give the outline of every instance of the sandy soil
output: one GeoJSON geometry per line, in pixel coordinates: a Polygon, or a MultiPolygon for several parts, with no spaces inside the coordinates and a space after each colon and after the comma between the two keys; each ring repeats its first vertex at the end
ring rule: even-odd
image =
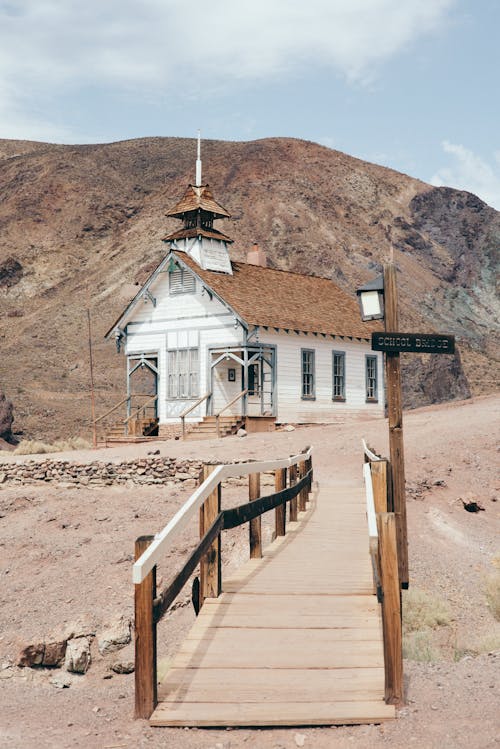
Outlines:
{"type": "MultiPolygon", "coordinates": [[[[0,690],[1,694],[0,745],[7,748],[104,749],[147,747],[178,747],[182,749],[240,749],[244,747],[287,749],[301,745],[320,748],[365,747],[479,748],[497,745],[500,734],[498,717],[499,627],[487,605],[484,583],[498,561],[499,504],[494,467],[498,465],[499,398],[485,397],[472,401],[424,408],[405,415],[405,445],[407,468],[410,569],[411,587],[423,589],[445,601],[451,613],[451,623],[429,634],[435,652],[430,662],[405,661],[406,702],[395,722],[381,726],[255,730],[150,729],[145,721],[133,721],[133,675],[110,674],[110,662],[131,655],[131,646],[110,656],[101,656],[94,641],[92,666],[85,676],[72,675],[70,688],[56,688],[52,682],[60,669],[19,669],[15,665],[20,649],[29,642],[65,636],[70,631],[100,632],[120,616],[133,617],[131,563],[135,536],[158,531],[189,494],[181,489],[168,493],[159,486],[78,488],[54,485],[15,487],[0,484],[0,690]],[[461,499],[478,501],[486,511],[473,514],[464,511],[461,499]]],[[[217,459],[282,457],[313,443],[315,476],[320,481],[361,470],[361,436],[383,453],[387,448],[387,429],[384,421],[358,421],[337,426],[302,428],[295,431],[195,443],[166,442],[155,444],[164,455],[217,459]]],[[[163,662],[172,656],[194,618],[188,590],[159,626],[159,655],[163,662]]],[[[225,568],[236,566],[248,554],[246,528],[226,535],[224,550],[225,568]]],[[[159,568],[159,575],[166,579],[196,541],[195,527],[187,530],[159,568]]],[[[147,454],[149,444],[67,455],[73,459],[123,457],[147,454]]],[[[245,489],[232,486],[224,491],[224,504],[245,501],[245,489]]]]}

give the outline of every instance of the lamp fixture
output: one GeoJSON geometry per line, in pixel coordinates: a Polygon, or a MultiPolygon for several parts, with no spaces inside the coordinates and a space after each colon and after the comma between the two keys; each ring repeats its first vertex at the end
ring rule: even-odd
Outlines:
{"type": "Polygon", "coordinates": [[[382,274],[356,290],[361,313],[361,317],[362,321],[366,321],[384,319],[384,278],[382,274]]]}

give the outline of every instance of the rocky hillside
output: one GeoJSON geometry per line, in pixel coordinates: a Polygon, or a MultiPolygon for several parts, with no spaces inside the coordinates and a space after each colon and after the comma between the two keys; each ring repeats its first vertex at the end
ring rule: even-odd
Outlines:
{"type": "MultiPolygon", "coordinates": [[[[178,224],[164,216],[194,177],[195,141],[172,138],[150,138],[104,145],[66,146],[0,140],[0,346],[0,390],[15,404],[15,426],[28,436],[50,438],[88,432],[90,412],[87,307],[91,312],[98,414],[116,402],[124,393],[124,360],[102,336],[166,250],[161,238],[178,224]]],[[[233,216],[219,227],[234,239],[233,259],[242,259],[254,240],[266,250],[271,266],[331,277],[350,293],[380,270],[392,240],[400,275],[402,329],[455,333],[462,359],[405,357],[405,399],[409,406],[492,391],[497,377],[498,316],[494,286],[500,240],[500,214],[471,194],[447,188],[435,188],[409,177],[309,142],[286,139],[268,139],[249,143],[205,142],[203,146],[204,179],[210,183],[217,199],[233,216]]]]}

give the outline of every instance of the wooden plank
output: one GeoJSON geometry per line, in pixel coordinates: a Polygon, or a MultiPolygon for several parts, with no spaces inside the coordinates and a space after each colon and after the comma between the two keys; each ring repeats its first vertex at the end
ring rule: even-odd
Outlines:
{"type": "MultiPolygon", "coordinates": [[[[285,536],[286,528],[286,504],[283,504],[275,508],[275,533],[276,537],[281,536],[285,536]]],[[[279,492],[286,488],[286,469],[278,469],[275,473],[275,492],[279,492]]]]}
{"type": "Polygon", "coordinates": [[[247,669],[244,681],[238,669],[220,668],[212,669],[171,669],[159,692],[159,701],[170,702],[184,700],[191,702],[205,702],[210,695],[217,694],[217,702],[234,702],[236,693],[241,702],[261,702],[310,701],[317,702],[348,701],[355,699],[366,700],[383,700],[384,668],[369,668],[329,670],[287,669],[247,669]]]}
{"type": "Polygon", "coordinates": [[[268,612],[274,610],[280,611],[289,616],[298,609],[312,614],[317,613],[333,614],[337,612],[344,614],[351,612],[355,614],[369,612],[378,617],[379,606],[374,595],[347,596],[327,594],[320,597],[308,594],[283,595],[273,599],[267,598],[261,602],[257,593],[228,593],[224,592],[218,599],[207,599],[204,609],[222,609],[231,606],[232,610],[237,610],[240,606],[244,611],[249,607],[258,612],[263,611],[268,612]]]}
{"type": "MultiPolygon", "coordinates": [[[[290,522],[296,522],[298,518],[298,498],[296,495],[290,502],[290,522]]],[[[289,473],[289,483],[290,487],[294,486],[297,482],[297,466],[290,466],[289,473]]]]}
{"type": "Polygon", "coordinates": [[[160,703],[150,721],[151,726],[182,726],[186,725],[202,727],[231,726],[287,726],[378,723],[395,717],[395,708],[380,701],[355,701],[307,703],[296,702],[272,703],[225,703],[221,705],[214,703],[185,703],[173,705],[164,702],[160,703]]]}
{"type": "Polygon", "coordinates": [[[398,567],[396,530],[394,513],[385,513],[378,516],[379,537],[380,569],[383,598],[382,607],[386,681],[385,692],[386,703],[399,704],[403,698],[402,634],[400,601],[399,572],[398,567]]]}
{"type": "MultiPolygon", "coordinates": [[[[383,647],[379,638],[375,640],[357,641],[353,647],[347,647],[345,642],[322,638],[321,646],[317,641],[323,630],[314,630],[314,642],[307,648],[303,639],[285,637],[295,630],[288,630],[278,633],[282,636],[274,640],[274,649],[266,645],[262,637],[252,641],[240,640],[245,648],[252,648],[251,652],[236,651],[231,653],[230,663],[224,659],[230,644],[214,639],[208,648],[206,642],[192,641],[186,640],[171,664],[177,668],[215,668],[223,666],[240,669],[265,668],[274,669],[320,669],[329,668],[384,667],[383,647]],[[295,652],[285,652],[281,649],[281,639],[287,642],[288,647],[293,648],[295,652]]],[[[268,630],[268,634],[278,632],[275,630],[268,630]]]]}
{"type": "Polygon", "coordinates": [[[371,472],[375,509],[376,513],[387,512],[388,510],[387,495],[387,470],[388,466],[386,460],[382,460],[371,463],[371,472]]]}
{"type": "MultiPolygon", "coordinates": [[[[213,598],[219,595],[222,587],[221,572],[221,544],[220,533],[200,562],[199,609],[203,606],[204,600],[208,597],[213,598]]],[[[221,485],[218,484],[199,509],[199,526],[200,538],[202,538],[215,521],[221,510],[221,485]]],[[[207,481],[214,470],[215,466],[204,464],[203,469],[203,482],[207,481]]]]}
{"type": "MultiPolygon", "coordinates": [[[[135,603],[135,718],[149,718],[157,704],[157,679],[156,626],[153,614],[153,602],[156,595],[156,567],[154,567],[141,583],[135,585],[134,597],[135,603]]],[[[139,558],[153,541],[154,536],[142,536],[135,541],[135,559],[139,558]]]]}
{"type": "MultiPolygon", "coordinates": [[[[250,558],[262,558],[262,540],[261,517],[260,516],[249,521],[249,536],[250,558]]],[[[252,501],[260,497],[260,473],[254,473],[249,475],[249,501],[252,501]]]]}

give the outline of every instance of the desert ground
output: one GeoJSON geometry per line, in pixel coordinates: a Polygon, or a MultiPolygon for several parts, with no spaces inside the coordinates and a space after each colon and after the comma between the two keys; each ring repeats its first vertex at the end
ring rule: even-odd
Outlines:
{"type": "MultiPolygon", "coordinates": [[[[100,655],[96,644],[101,632],[119,619],[133,618],[132,554],[136,536],[158,532],[193,490],[181,487],[135,486],[72,487],[54,483],[19,486],[0,484],[0,746],[6,749],[135,749],[139,747],[189,749],[292,749],[298,746],[325,749],[414,746],[419,749],[480,749],[500,744],[499,697],[500,649],[498,586],[500,572],[498,476],[499,397],[484,396],[470,400],[427,407],[405,413],[405,448],[408,500],[410,591],[404,594],[405,616],[414,622],[405,640],[405,700],[395,721],[381,725],[289,729],[235,730],[150,728],[146,721],[133,719],[134,675],[111,672],[112,661],[133,659],[132,644],[110,655],[100,655]],[[62,669],[17,667],[20,650],[30,643],[66,638],[69,633],[94,633],[91,667],[85,675],[69,674],[62,669]],[[445,612],[437,621],[419,619],[409,596],[424,595],[427,608],[445,612]],[[463,502],[474,501],[484,509],[474,513],[465,511],[463,502]]],[[[301,427],[294,430],[198,442],[169,441],[63,454],[74,461],[143,455],[155,448],[163,455],[212,460],[283,457],[313,444],[315,480],[362,472],[362,436],[377,450],[387,455],[387,422],[358,420],[332,426],[301,427]]],[[[160,667],[164,669],[194,619],[188,587],[158,627],[160,667]]],[[[196,542],[197,528],[192,525],[157,570],[165,582],[196,542]]],[[[225,569],[237,567],[248,553],[246,527],[226,535],[223,552],[225,569]]],[[[231,486],[223,491],[224,504],[247,501],[245,487],[231,486]]],[[[20,461],[27,458],[1,453],[2,459],[20,461]]]]}

